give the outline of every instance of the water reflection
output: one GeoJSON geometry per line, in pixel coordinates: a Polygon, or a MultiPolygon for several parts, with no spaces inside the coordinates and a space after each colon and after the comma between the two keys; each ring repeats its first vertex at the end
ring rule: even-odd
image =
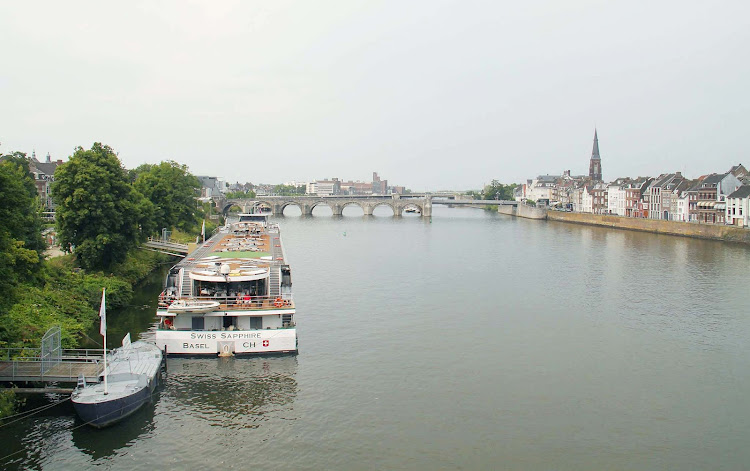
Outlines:
{"type": "Polygon", "coordinates": [[[246,357],[201,359],[195,358],[169,358],[167,362],[166,387],[165,396],[169,397],[169,404],[174,414],[184,414],[205,420],[212,424],[233,428],[257,428],[272,414],[289,410],[297,394],[298,387],[296,377],[298,364],[296,356],[246,357]]]}
{"type": "Polygon", "coordinates": [[[85,425],[77,416],[72,433],[72,441],[74,446],[84,453],[90,456],[94,461],[104,459],[115,455],[118,450],[132,446],[140,440],[150,437],[154,430],[154,417],[159,395],[159,389],[157,389],[151,402],[147,403],[127,419],[112,426],[102,429],[98,429],[85,425]]]}

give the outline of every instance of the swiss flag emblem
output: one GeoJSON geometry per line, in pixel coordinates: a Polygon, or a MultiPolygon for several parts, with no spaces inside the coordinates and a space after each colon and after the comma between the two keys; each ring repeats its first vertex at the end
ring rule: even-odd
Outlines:
{"type": "Polygon", "coordinates": [[[269,345],[269,340],[263,340],[262,343],[263,347],[268,347],[269,345]]]}

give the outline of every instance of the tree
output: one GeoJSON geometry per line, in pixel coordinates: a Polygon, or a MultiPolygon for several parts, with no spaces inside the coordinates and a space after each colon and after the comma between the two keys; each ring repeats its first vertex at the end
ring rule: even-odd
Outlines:
{"type": "Polygon", "coordinates": [[[153,229],[154,206],[129,184],[126,173],[112,148],[97,142],[88,150],[78,147],[69,160],[56,169],[52,193],[53,199],[57,205],[56,216],[59,240],[64,249],[74,252],[81,266],[88,269],[105,269],[124,259],[129,249],[134,246],[153,229]]]}
{"type": "Polygon", "coordinates": [[[40,254],[47,248],[41,233],[42,228],[41,205],[34,180],[29,170],[29,162],[24,153],[18,152],[13,153],[2,157],[2,168],[0,177],[2,181],[0,188],[0,218],[3,228],[7,230],[13,238],[23,241],[25,248],[36,251],[40,254]]]}
{"type": "Polygon", "coordinates": [[[256,193],[252,190],[245,191],[239,191],[229,192],[224,196],[228,199],[241,199],[245,198],[249,199],[253,199],[256,197],[256,193]]]}
{"type": "Polygon", "coordinates": [[[34,281],[39,277],[45,244],[41,234],[40,206],[37,192],[28,170],[28,160],[17,156],[4,157],[0,163],[0,226],[0,294],[0,312],[13,303],[16,296],[16,288],[19,283],[34,281]]]}
{"type": "Polygon", "coordinates": [[[484,187],[482,194],[482,200],[513,200],[513,191],[517,184],[507,185],[502,184],[497,180],[492,180],[491,184],[484,187]]]}
{"type": "Polygon", "coordinates": [[[130,174],[135,176],[134,187],[152,203],[155,209],[154,220],[155,228],[167,227],[171,228],[175,227],[187,232],[197,226],[196,205],[196,192],[201,186],[199,180],[188,171],[188,167],[172,161],[166,161],[156,165],[143,164],[130,174]]]}
{"type": "Polygon", "coordinates": [[[303,185],[300,186],[286,185],[279,184],[274,186],[273,193],[279,196],[293,196],[302,194],[305,194],[305,186],[303,185]]]}

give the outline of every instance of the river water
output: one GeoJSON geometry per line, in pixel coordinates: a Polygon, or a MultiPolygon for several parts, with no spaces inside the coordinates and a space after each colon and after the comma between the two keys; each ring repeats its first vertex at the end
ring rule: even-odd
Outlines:
{"type": "MultiPolygon", "coordinates": [[[[3,457],[0,467],[59,469],[401,469],[746,469],[750,460],[750,322],[748,307],[749,249],[740,245],[558,223],[517,219],[480,210],[436,207],[432,222],[416,217],[391,218],[388,209],[378,207],[375,217],[365,218],[351,207],[338,219],[317,208],[310,219],[288,215],[279,219],[293,275],[300,349],[298,356],[221,359],[169,358],[162,387],[151,404],[125,422],[101,431],[80,424],[68,402],[0,430],[3,457]]],[[[152,319],[162,274],[155,274],[131,309],[109,316],[113,332],[145,330],[152,319]]]]}

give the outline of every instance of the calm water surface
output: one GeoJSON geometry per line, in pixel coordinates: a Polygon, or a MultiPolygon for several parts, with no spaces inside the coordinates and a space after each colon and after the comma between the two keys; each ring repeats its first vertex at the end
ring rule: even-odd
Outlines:
{"type": "MultiPolygon", "coordinates": [[[[169,359],[163,386],[152,404],[124,423],[99,431],[80,425],[68,403],[1,430],[2,456],[18,452],[0,462],[4,468],[210,469],[746,469],[750,462],[750,320],[747,306],[750,251],[745,246],[557,223],[521,220],[477,210],[436,207],[432,223],[417,217],[391,218],[385,209],[368,219],[350,207],[337,219],[316,208],[313,218],[280,217],[287,254],[292,267],[300,342],[298,356],[225,359],[169,359]]],[[[162,279],[157,273],[133,308],[108,319],[116,335],[147,329],[162,279]]]]}

